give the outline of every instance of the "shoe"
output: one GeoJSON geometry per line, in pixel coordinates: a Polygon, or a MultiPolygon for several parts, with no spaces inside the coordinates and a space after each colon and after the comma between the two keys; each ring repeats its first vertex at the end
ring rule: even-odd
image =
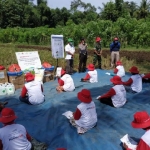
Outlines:
{"type": "Polygon", "coordinates": [[[95,99],[99,100],[101,96],[99,96],[95,99]]]}

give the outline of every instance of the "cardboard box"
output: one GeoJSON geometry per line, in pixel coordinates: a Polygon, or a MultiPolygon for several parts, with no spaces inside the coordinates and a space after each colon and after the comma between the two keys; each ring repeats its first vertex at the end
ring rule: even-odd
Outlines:
{"type": "Polygon", "coordinates": [[[14,84],[16,90],[17,89],[22,88],[24,86],[25,82],[25,80],[24,75],[20,75],[22,76],[8,76],[9,82],[14,84]]]}
{"type": "Polygon", "coordinates": [[[43,83],[48,82],[52,80],[54,80],[54,71],[45,71],[44,74],[43,83]]]}
{"type": "Polygon", "coordinates": [[[0,70],[0,83],[3,83],[8,82],[7,72],[5,68],[4,70],[0,70]]]}
{"type": "Polygon", "coordinates": [[[8,76],[10,84],[11,83],[20,85],[25,83],[25,80],[24,75],[20,75],[22,76],[8,76]]]}

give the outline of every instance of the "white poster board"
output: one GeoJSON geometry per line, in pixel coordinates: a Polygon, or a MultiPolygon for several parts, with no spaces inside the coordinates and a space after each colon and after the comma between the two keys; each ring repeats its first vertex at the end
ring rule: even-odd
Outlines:
{"type": "Polygon", "coordinates": [[[51,43],[52,57],[57,59],[60,58],[64,58],[64,44],[63,35],[51,35],[51,43]]]}
{"type": "Polygon", "coordinates": [[[31,68],[41,68],[42,64],[41,66],[41,61],[38,54],[38,51],[32,51],[28,52],[16,52],[16,56],[18,61],[18,63],[22,71],[27,70],[31,68]]]}

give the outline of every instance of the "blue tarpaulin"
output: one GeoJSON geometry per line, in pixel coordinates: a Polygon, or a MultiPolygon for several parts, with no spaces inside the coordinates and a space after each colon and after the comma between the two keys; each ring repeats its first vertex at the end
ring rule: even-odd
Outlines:
{"type": "MultiPolygon", "coordinates": [[[[127,98],[128,102],[121,108],[114,108],[101,103],[95,98],[99,95],[101,95],[109,90],[113,86],[110,80],[111,76],[104,74],[108,72],[112,73],[112,71],[98,70],[98,83],[92,83],[80,82],[80,79],[85,76],[86,73],[76,73],[72,75],[76,88],[74,92],[69,92],[57,93],[56,88],[57,84],[57,80],[45,83],[44,86],[45,102],[42,104],[34,106],[30,105],[20,102],[18,98],[21,92],[21,89],[17,90],[14,95],[8,96],[1,96],[0,101],[7,101],[9,102],[7,106],[13,109],[18,117],[15,122],[24,125],[30,135],[39,141],[44,142],[48,144],[48,150],[56,150],[56,148],[61,147],[67,148],[67,150],[122,150],[122,145],[120,140],[124,135],[128,133],[131,137],[135,137],[137,141],[145,132],[141,129],[136,129],[132,128],[131,123],[133,119],[133,114],[138,111],[147,111],[150,115],[150,83],[144,83],[142,92],[134,94],[132,93],[127,93],[127,98]],[[86,133],[82,135],[79,135],[74,127],[69,123],[68,119],[61,114],[69,110],[71,111],[75,111],[77,106],[80,102],[77,98],[77,93],[83,89],[83,88],[90,89],[93,100],[95,102],[98,116],[98,121],[97,126],[90,130],[86,133]]],[[[130,73],[126,73],[126,76],[121,79],[125,82],[130,77],[130,73]]]]}

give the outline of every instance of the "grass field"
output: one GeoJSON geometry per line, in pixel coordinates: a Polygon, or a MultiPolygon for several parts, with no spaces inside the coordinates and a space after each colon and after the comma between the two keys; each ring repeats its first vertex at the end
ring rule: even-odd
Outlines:
{"type": "MultiPolygon", "coordinates": [[[[52,58],[51,53],[51,51],[42,49],[39,50],[35,48],[30,49],[22,48],[17,48],[17,46],[13,44],[1,44],[0,47],[0,65],[4,65],[7,69],[8,67],[8,66],[14,63],[17,63],[17,61],[16,57],[15,52],[30,51],[38,51],[40,58],[42,63],[46,61],[47,62],[51,63],[52,65],[56,66],[56,59],[52,58]]],[[[134,65],[138,67],[140,71],[140,73],[145,73],[150,72],[150,62],[146,62],[136,63],[136,60],[127,60],[126,57],[122,57],[121,60],[122,61],[126,71],[128,72],[129,68],[133,66],[134,65]]],[[[102,68],[105,69],[110,69],[110,57],[109,54],[106,58],[102,57],[102,68]]],[[[78,65],[79,61],[78,56],[79,58],[78,54],[75,54],[74,61],[74,68],[77,72],[78,68],[78,65]]],[[[58,65],[63,67],[64,69],[65,67],[65,59],[59,59],[58,61],[58,65]]],[[[87,64],[93,62],[93,57],[91,52],[90,55],[89,54],[87,64]]]]}

